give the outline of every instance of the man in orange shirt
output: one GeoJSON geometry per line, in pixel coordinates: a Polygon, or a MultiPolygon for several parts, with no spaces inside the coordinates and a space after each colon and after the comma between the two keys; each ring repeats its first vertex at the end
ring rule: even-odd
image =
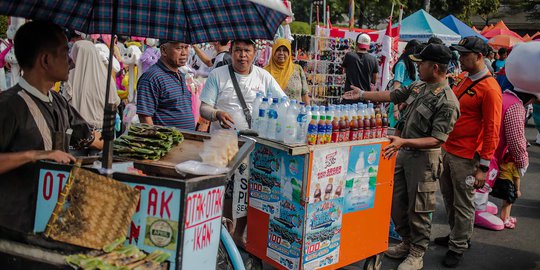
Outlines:
{"type": "Polygon", "coordinates": [[[449,250],[443,262],[445,267],[455,267],[460,263],[464,251],[469,247],[474,225],[474,189],[484,187],[486,175],[490,161],[498,144],[501,117],[502,103],[501,89],[485,65],[484,58],[488,51],[488,44],[476,37],[466,37],[457,45],[450,48],[459,52],[462,70],[466,73],[453,89],[460,102],[461,115],[449,137],[443,146],[443,172],[440,179],[441,191],[443,195],[451,231],[448,236],[434,239],[436,244],[448,246],[449,250]]]}

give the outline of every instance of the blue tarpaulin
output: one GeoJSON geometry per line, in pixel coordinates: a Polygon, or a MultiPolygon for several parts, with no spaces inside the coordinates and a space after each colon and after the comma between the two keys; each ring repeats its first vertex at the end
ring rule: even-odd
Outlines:
{"type": "Polygon", "coordinates": [[[404,41],[415,39],[426,43],[431,37],[435,36],[439,38],[448,45],[453,44],[457,44],[462,37],[449,28],[425,11],[422,9],[403,19],[400,34],[400,39],[404,41]]]}
{"type": "Polygon", "coordinates": [[[448,16],[440,20],[440,22],[458,34],[463,38],[470,36],[475,36],[480,38],[486,42],[487,42],[487,38],[486,38],[477,32],[454,16],[452,15],[448,15],[448,16]]]}

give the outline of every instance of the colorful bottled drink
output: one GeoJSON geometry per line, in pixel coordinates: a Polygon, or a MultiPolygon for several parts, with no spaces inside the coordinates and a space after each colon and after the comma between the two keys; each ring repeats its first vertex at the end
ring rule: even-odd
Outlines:
{"type": "Polygon", "coordinates": [[[363,140],[364,138],[364,120],[362,116],[358,116],[357,121],[358,125],[357,140],[363,140]]]}
{"type": "Polygon", "coordinates": [[[323,115],[321,115],[317,125],[317,140],[316,144],[325,144],[326,140],[326,127],[325,116],[323,115]]]}
{"type": "Polygon", "coordinates": [[[354,141],[358,140],[358,125],[357,116],[354,116],[353,114],[352,119],[350,122],[350,135],[349,137],[350,141],[354,141]]]}
{"type": "Polygon", "coordinates": [[[339,136],[340,132],[339,125],[339,121],[337,116],[334,116],[333,118],[332,125],[332,129],[331,142],[334,143],[339,142],[339,136]]]}
{"type": "Polygon", "coordinates": [[[377,114],[375,119],[376,127],[376,138],[381,138],[382,136],[382,119],[381,114],[377,114]]]}
{"type": "Polygon", "coordinates": [[[370,124],[370,120],[368,115],[367,114],[364,118],[363,122],[364,124],[364,131],[363,138],[364,140],[369,139],[370,139],[371,128],[370,124]]]}
{"type": "Polygon", "coordinates": [[[341,116],[339,122],[339,135],[338,142],[343,142],[345,138],[345,134],[346,126],[345,117],[343,116],[341,116]]]}
{"type": "Polygon", "coordinates": [[[388,116],[387,114],[383,114],[382,119],[382,137],[387,137],[388,135],[388,126],[389,128],[388,116]]]}
{"type": "Polygon", "coordinates": [[[375,115],[371,115],[369,120],[370,122],[370,133],[369,138],[372,139],[376,137],[376,124],[375,115]]]}
{"type": "Polygon", "coordinates": [[[346,142],[350,140],[350,122],[348,117],[346,114],[345,119],[345,126],[344,137],[344,141],[346,142]]]}
{"type": "Polygon", "coordinates": [[[332,139],[332,128],[333,130],[332,121],[332,116],[327,114],[325,124],[326,128],[325,135],[325,143],[331,143],[332,139]]]}
{"type": "Polygon", "coordinates": [[[317,121],[317,117],[316,115],[312,115],[312,118],[308,126],[307,139],[308,146],[309,145],[315,145],[317,141],[317,134],[318,130],[317,121]]]}

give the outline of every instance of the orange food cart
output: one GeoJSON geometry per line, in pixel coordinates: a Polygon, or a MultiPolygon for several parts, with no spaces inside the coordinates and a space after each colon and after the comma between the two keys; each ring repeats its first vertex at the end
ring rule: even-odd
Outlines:
{"type": "Polygon", "coordinates": [[[376,255],[386,250],[388,246],[388,242],[395,159],[384,159],[381,154],[384,147],[389,144],[389,140],[385,138],[309,146],[305,145],[290,146],[259,138],[250,159],[250,175],[247,240],[246,247],[248,252],[279,269],[336,269],[376,255]]]}

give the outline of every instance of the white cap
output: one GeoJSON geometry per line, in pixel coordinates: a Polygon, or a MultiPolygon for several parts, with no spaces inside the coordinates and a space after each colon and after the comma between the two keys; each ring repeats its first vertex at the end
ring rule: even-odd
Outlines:
{"type": "Polygon", "coordinates": [[[371,39],[369,35],[365,34],[359,34],[361,35],[357,36],[357,44],[358,48],[363,49],[369,49],[371,41],[371,39]]]}

